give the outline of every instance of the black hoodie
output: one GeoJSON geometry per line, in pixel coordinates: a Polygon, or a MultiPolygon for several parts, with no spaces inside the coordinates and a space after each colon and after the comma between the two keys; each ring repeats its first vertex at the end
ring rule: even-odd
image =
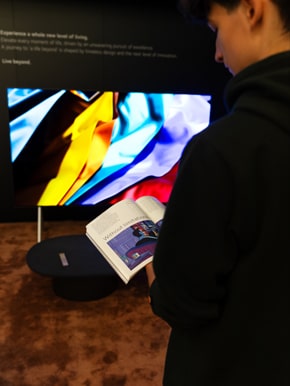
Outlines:
{"type": "Polygon", "coordinates": [[[185,149],[177,178],[166,212],[153,262],[156,276],[150,290],[152,309],[172,327],[165,368],[164,386],[290,386],[290,111],[290,52],[285,52],[268,58],[247,68],[231,79],[226,89],[225,100],[229,111],[228,115],[214,122],[205,130],[194,137],[185,149]]]}

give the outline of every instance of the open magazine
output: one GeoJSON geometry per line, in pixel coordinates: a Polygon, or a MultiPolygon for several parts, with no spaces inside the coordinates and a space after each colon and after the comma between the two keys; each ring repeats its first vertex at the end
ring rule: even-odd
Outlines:
{"type": "Polygon", "coordinates": [[[115,204],[101,214],[86,225],[86,234],[91,241],[125,283],[127,284],[132,277],[142,268],[152,260],[165,210],[165,205],[152,196],[143,196],[135,201],[131,199],[125,199],[115,204]]]}

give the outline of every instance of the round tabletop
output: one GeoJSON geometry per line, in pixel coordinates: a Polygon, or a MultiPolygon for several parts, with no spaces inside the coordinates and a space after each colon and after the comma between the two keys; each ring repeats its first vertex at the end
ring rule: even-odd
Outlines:
{"type": "Polygon", "coordinates": [[[91,242],[86,235],[70,235],[47,239],[35,244],[28,252],[26,257],[27,263],[31,270],[45,276],[56,277],[74,277],[107,276],[116,276],[115,272],[96,248],[91,242]]]}

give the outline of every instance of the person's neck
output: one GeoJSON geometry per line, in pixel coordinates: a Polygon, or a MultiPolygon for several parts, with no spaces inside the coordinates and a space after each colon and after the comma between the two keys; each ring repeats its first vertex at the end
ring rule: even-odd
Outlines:
{"type": "Polygon", "coordinates": [[[265,1],[263,11],[263,15],[259,24],[258,22],[252,30],[252,41],[258,57],[261,59],[290,50],[290,31],[286,31],[283,24],[280,14],[274,2],[270,1],[265,1]]]}

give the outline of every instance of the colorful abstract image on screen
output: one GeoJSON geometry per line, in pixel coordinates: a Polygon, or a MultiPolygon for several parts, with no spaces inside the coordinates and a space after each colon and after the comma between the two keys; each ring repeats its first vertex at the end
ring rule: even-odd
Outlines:
{"type": "Polygon", "coordinates": [[[44,206],[95,205],[106,201],[115,202],[126,197],[137,198],[146,194],[154,195],[162,202],[167,202],[175,179],[179,161],[185,145],[195,135],[207,127],[210,115],[210,96],[185,94],[130,92],[90,90],[57,90],[8,88],[7,93],[7,101],[9,112],[10,139],[15,199],[15,206],[44,206]]]}

